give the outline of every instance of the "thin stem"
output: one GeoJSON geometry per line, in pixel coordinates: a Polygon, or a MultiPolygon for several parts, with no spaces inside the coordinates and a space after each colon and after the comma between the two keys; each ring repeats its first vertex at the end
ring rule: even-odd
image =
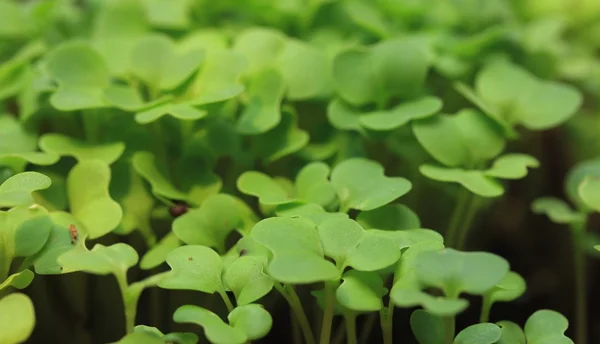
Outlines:
{"type": "Polygon", "coordinates": [[[232,312],[234,309],[234,307],[229,297],[226,292],[222,291],[220,291],[219,294],[224,302],[228,310],[228,312],[232,312]]]}
{"type": "Polygon", "coordinates": [[[384,308],[381,313],[381,325],[383,336],[383,344],[393,344],[393,315],[395,307],[390,300],[388,307],[384,308]]]}
{"type": "Polygon", "coordinates": [[[356,314],[352,312],[349,312],[349,313],[345,315],[345,322],[346,332],[347,344],[357,344],[356,323],[356,314]]]}
{"type": "Polygon", "coordinates": [[[474,194],[470,193],[469,196],[466,212],[461,225],[459,228],[454,246],[458,250],[464,249],[469,231],[478,209],[478,196],[474,194]]]}
{"type": "Polygon", "coordinates": [[[301,344],[302,342],[302,335],[300,327],[297,319],[292,308],[290,308],[290,319],[292,331],[293,344],[301,344]]]}
{"type": "Polygon", "coordinates": [[[480,315],[479,322],[482,323],[488,322],[489,318],[489,316],[492,304],[490,299],[488,296],[484,296],[483,298],[480,315]]]}
{"type": "Polygon", "coordinates": [[[303,334],[306,344],[316,344],[315,338],[312,332],[308,319],[297,294],[292,286],[285,286],[285,287],[278,283],[275,283],[274,286],[288,302],[298,322],[303,334]]]}
{"type": "Polygon", "coordinates": [[[576,315],[575,328],[575,343],[587,344],[587,296],[586,265],[584,247],[583,245],[585,232],[586,222],[582,221],[574,224],[571,229],[572,237],[575,283],[575,311],[576,315]]]}
{"type": "Polygon", "coordinates": [[[324,291],[324,299],[325,297],[324,306],[323,317],[320,336],[320,344],[329,344],[330,340],[332,323],[334,314],[335,300],[335,289],[337,286],[338,281],[329,281],[325,282],[324,291]]]}
{"type": "Polygon", "coordinates": [[[449,247],[453,243],[465,211],[466,205],[468,200],[469,192],[467,189],[461,187],[459,194],[457,198],[456,205],[454,209],[451,217],[449,226],[446,233],[445,241],[449,247]]]}
{"type": "Polygon", "coordinates": [[[447,344],[453,344],[454,340],[455,330],[455,317],[453,316],[447,316],[443,318],[445,334],[445,338],[444,343],[447,344]]]}
{"type": "Polygon", "coordinates": [[[130,302],[128,295],[128,285],[126,275],[124,272],[121,274],[115,274],[116,279],[121,293],[123,303],[125,319],[125,325],[126,333],[132,333],[134,329],[137,309],[137,302],[130,302]]]}
{"type": "Polygon", "coordinates": [[[377,317],[377,313],[370,313],[367,317],[367,318],[364,322],[361,332],[359,342],[361,344],[368,344],[369,342],[370,333],[371,333],[377,317]]]}

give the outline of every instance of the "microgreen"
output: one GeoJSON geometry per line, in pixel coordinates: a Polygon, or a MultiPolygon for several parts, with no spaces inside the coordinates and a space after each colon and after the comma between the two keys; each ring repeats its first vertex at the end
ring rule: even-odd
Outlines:
{"type": "Polygon", "coordinates": [[[161,343],[165,344],[278,342],[317,344],[362,343],[481,344],[570,343],[567,319],[547,306],[572,307],[573,337],[578,344],[593,344],[594,305],[587,299],[592,256],[598,256],[600,240],[593,230],[600,207],[600,165],[597,133],[600,84],[598,1],[538,0],[451,1],[437,0],[407,1],[325,0],[263,1],[136,0],[36,1],[0,0],[0,343],[55,342],[161,343]],[[531,199],[531,211],[570,229],[572,248],[564,250],[546,218],[525,213],[531,199]],[[537,309],[525,324],[513,322],[524,309],[537,309]],[[535,256],[524,255],[532,242],[544,245],[535,256]],[[543,257],[546,250],[568,264],[555,264],[543,257]],[[564,177],[563,195],[552,183],[564,177]],[[125,327],[113,325],[123,311],[125,327]],[[412,333],[400,330],[410,323],[412,333]]]}

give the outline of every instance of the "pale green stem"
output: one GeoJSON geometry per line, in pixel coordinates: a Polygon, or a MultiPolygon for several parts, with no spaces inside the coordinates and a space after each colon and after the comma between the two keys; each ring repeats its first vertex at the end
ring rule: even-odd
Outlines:
{"type": "Polygon", "coordinates": [[[339,281],[326,281],[324,287],[324,307],[322,323],[320,337],[320,344],[330,344],[331,330],[333,320],[335,304],[335,291],[339,281]]]}
{"type": "Polygon", "coordinates": [[[381,325],[383,336],[383,344],[393,344],[393,316],[395,307],[390,300],[388,307],[384,308],[380,313],[381,321],[381,325]]]}
{"type": "Polygon", "coordinates": [[[278,283],[275,283],[274,286],[288,302],[302,331],[306,344],[316,344],[315,338],[312,332],[309,321],[303,308],[300,300],[293,287],[291,286],[285,286],[285,287],[278,283]]]}
{"type": "Polygon", "coordinates": [[[453,316],[447,316],[443,318],[443,319],[445,335],[444,336],[445,340],[444,341],[445,344],[453,344],[454,340],[455,330],[455,317],[453,316]]]}
{"type": "Polygon", "coordinates": [[[466,206],[468,200],[469,192],[467,189],[461,187],[456,201],[456,205],[453,211],[450,221],[449,226],[446,232],[445,237],[446,246],[450,246],[453,242],[457,234],[458,229],[461,223],[461,219],[463,218],[466,206]]]}
{"type": "Polygon", "coordinates": [[[489,318],[490,311],[492,306],[492,303],[489,297],[490,296],[484,295],[482,302],[482,303],[479,322],[482,323],[488,322],[489,318]]]}
{"type": "Polygon", "coordinates": [[[292,331],[293,344],[301,344],[302,342],[302,333],[297,319],[292,308],[290,308],[290,319],[292,331]]]}
{"type": "Polygon", "coordinates": [[[227,308],[228,312],[232,312],[234,309],[234,307],[229,297],[225,291],[220,291],[218,292],[221,297],[227,308]]]}
{"type": "Polygon", "coordinates": [[[463,250],[467,241],[468,233],[471,227],[476,214],[478,209],[478,196],[474,194],[470,194],[469,201],[468,200],[465,216],[460,227],[459,228],[454,247],[458,250],[463,250]]]}
{"type": "Polygon", "coordinates": [[[587,344],[587,289],[585,251],[584,243],[585,235],[586,221],[582,221],[576,223],[571,226],[572,241],[573,249],[573,254],[575,281],[575,312],[576,316],[575,321],[575,343],[587,344]]]}
{"type": "Polygon", "coordinates": [[[137,309],[137,298],[134,300],[128,297],[128,286],[126,272],[115,274],[115,275],[121,294],[123,302],[125,317],[125,325],[126,333],[132,333],[134,329],[137,309]]]}
{"type": "Polygon", "coordinates": [[[352,312],[349,312],[349,313],[345,315],[345,322],[346,332],[347,344],[357,344],[356,322],[356,314],[352,312]]]}

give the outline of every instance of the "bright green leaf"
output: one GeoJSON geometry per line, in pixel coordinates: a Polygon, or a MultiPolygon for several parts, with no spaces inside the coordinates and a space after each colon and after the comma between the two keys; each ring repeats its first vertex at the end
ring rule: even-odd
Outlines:
{"type": "Polygon", "coordinates": [[[359,117],[359,122],[364,127],[373,130],[383,131],[392,130],[404,125],[411,121],[429,117],[440,111],[442,107],[442,102],[439,98],[428,96],[419,99],[401,104],[392,109],[384,111],[378,111],[365,114],[359,117]]]}
{"type": "Polygon", "coordinates": [[[495,324],[489,323],[481,323],[472,325],[460,331],[454,340],[453,344],[494,344],[500,339],[501,335],[501,330],[499,326],[495,324]]]}
{"type": "Polygon", "coordinates": [[[271,329],[273,320],[271,316],[262,305],[254,304],[249,304],[236,307],[228,316],[228,321],[233,328],[240,330],[244,333],[249,340],[257,340],[262,338],[268,334],[271,329]]]}
{"type": "Polygon", "coordinates": [[[135,169],[144,179],[150,183],[152,191],[155,195],[164,197],[168,199],[179,200],[184,200],[188,197],[186,194],[179,190],[172,184],[158,167],[156,164],[156,158],[151,152],[138,152],[133,155],[132,164],[135,169]]]}
{"type": "Polygon", "coordinates": [[[336,299],[339,304],[348,309],[358,312],[370,312],[379,311],[383,306],[382,297],[388,292],[384,286],[382,278],[375,272],[365,272],[353,270],[349,270],[341,276],[343,281],[336,291],[336,299]]]}
{"type": "Polygon", "coordinates": [[[389,204],[373,210],[360,212],[357,217],[357,221],[363,228],[370,229],[377,229],[393,231],[412,229],[416,229],[421,227],[420,221],[418,217],[411,209],[404,205],[400,204],[389,204]]]}
{"type": "Polygon", "coordinates": [[[18,293],[13,293],[0,299],[0,343],[15,344],[25,342],[33,331],[36,321],[34,307],[32,302],[29,297],[24,294],[18,293]]]}
{"type": "Polygon", "coordinates": [[[17,257],[27,257],[35,254],[43,248],[50,234],[53,223],[49,216],[41,215],[26,220],[16,228],[14,240],[14,255],[17,257]]]}
{"type": "Polygon", "coordinates": [[[250,81],[250,86],[247,91],[248,95],[248,101],[236,125],[236,130],[240,133],[247,135],[255,135],[267,132],[279,124],[281,117],[281,111],[280,107],[284,92],[284,82],[282,77],[276,70],[270,69],[266,69],[257,73],[250,81]]]}
{"type": "Polygon", "coordinates": [[[165,262],[167,257],[170,252],[182,245],[178,237],[172,232],[170,232],[144,255],[141,260],[140,264],[140,268],[146,270],[152,269],[165,262]]]}
{"type": "Polygon", "coordinates": [[[419,170],[422,174],[431,179],[444,182],[453,182],[458,183],[470,191],[480,196],[487,197],[498,197],[504,193],[504,188],[494,179],[485,175],[484,172],[476,170],[465,170],[458,168],[448,168],[425,164],[420,166],[419,170]]]}
{"type": "Polygon", "coordinates": [[[527,344],[575,344],[572,340],[565,336],[564,333],[568,327],[568,321],[564,316],[557,312],[550,310],[539,310],[532,314],[527,321],[524,328],[525,335],[527,339],[527,344]]]}
{"type": "Polygon", "coordinates": [[[252,147],[252,151],[266,162],[273,162],[283,157],[297,152],[308,144],[309,140],[309,136],[307,132],[299,128],[297,116],[291,109],[284,109],[280,122],[276,127],[267,132],[255,137],[252,147]]]}
{"type": "Polygon", "coordinates": [[[25,270],[15,273],[7,277],[0,285],[0,291],[5,288],[11,286],[18,289],[23,289],[27,287],[33,281],[34,277],[34,273],[29,269],[25,269],[25,270]]]}
{"type": "Polygon", "coordinates": [[[535,168],[539,167],[539,162],[534,158],[528,155],[522,154],[508,154],[501,156],[495,160],[491,168],[490,168],[483,173],[488,176],[505,179],[520,179],[525,177],[528,172],[528,168],[535,168]]]}
{"type": "Polygon", "coordinates": [[[548,197],[543,197],[535,200],[532,204],[532,211],[535,213],[547,215],[551,221],[561,224],[567,224],[584,221],[585,215],[574,210],[564,201],[556,198],[548,197]]]}
{"type": "Polygon", "coordinates": [[[526,344],[526,340],[525,335],[523,331],[520,326],[512,322],[508,321],[502,321],[495,323],[501,328],[502,334],[500,339],[496,344],[526,344]]]}
{"type": "Polygon", "coordinates": [[[137,252],[129,245],[122,243],[118,243],[110,246],[104,246],[100,244],[96,244],[90,251],[71,250],[61,255],[58,259],[59,264],[63,266],[63,272],[83,271],[89,273],[102,275],[113,274],[119,276],[126,274],[127,269],[137,264],[139,258],[137,252]]]}
{"type": "Polygon", "coordinates": [[[227,269],[225,273],[224,278],[228,288],[234,293],[238,305],[245,305],[258,300],[270,292],[274,284],[273,280],[264,272],[267,262],[266,257],[245,255],[236,259],[227,269]]]}
{"type": "Polygon", "coordinates": [[[211,294],[216,292],[223,293],[224,289],[222,281],[223,263],[220,256],[213,250],[205,246],[193,245],[187,245],[175,249],[169,253],[166,260],[172,270],[171,274],[159,283],[159,287],[167,289],[174,289],[195,290],[211,294]]]}
{"type": "Polygon", "coordinates": [[[443,344],[444,342],[445,333],[443,319],[424,310],[418,309],[413,311],[410,317],[410,326],[419,344],[443,344]]]}
{"type": "Polygon", "coordinates": [[[110,165],[116,161],[123,153],[125,149],[125,145],[121,142],[106,144],[102,144],[96,145],[81,141],[59,134],[50,133],[52,134],[46,134],[41,137],[39,143],[41,149],[46,152],[56,154],[60,156],[70,156],[74,157],[79,161],[96,160],[100,160],[110,165]]]}
{"type": "Polygon", "coordinates": [[[586,206],[597,212],[600,212],[600,178],[596,177],[586,177],[582,182],[578,188],[579,196],[586,206]]]}
{"type": "Polygon", "coordinates": [[[51,179],[42,174],[35,172],[23,172],[13,176],[4,181],[0,186],[0,207],[12,207],[20,205],[28,205],[33,203],[34,201],[31,195],[32,192],[39,190],[47,189],[51,184],[51,179]]]}

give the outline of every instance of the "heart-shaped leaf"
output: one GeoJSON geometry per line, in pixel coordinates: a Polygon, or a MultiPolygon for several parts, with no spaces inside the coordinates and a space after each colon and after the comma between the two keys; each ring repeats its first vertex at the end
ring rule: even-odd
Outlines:
{"type": "Polygon", "coordinates": [[[110,197],[109,192],[109,187],[111,176],[111,170],[105,162],[98,160],[90,160],[81,162],[74,166],[69,173],[67,180],[67,191],[71,212],[83,226],[91,239],[100,237],[110,232],[118,226],[122,218],[123,214],[122,209],[119,204],[110,197]]]}
{"type": "Polygon", "coordinates": [[[162,171],[157,168],[155,156],[149,152],[138,152],[133,155],[132,164],[137,173],[150,183],[153,193],[158,196],[161,196],[168,199],[180,200],[184,200],[188,197],[186,194],[179,190],[170,182],[162,171]]]}
{"type": "Polygon", "coordinates": [[[254,171],[246,171],[237,179],[237,187],[242,193],[258,197],[261,204],[268,205],[276,205],[286,203],[293,200],[287,193],[287,191],[271,178],[267,175],[263,173],[254,171]]]}
{"type": "Polygon", "coordinates": [[[108,69],[101,55],[83,40],[66,41],[53,50],[48,57],[47,68],[49,74],[60,86],[51,97],[49,102],[56,108],[63,111],[105,107],[109,104],[104,100],[104,90],[110,86],[110,77],[108,69]]]}
{"type": "Polygon", "coordinates": [[[407,193],[411,188],[411,183],[403,177],[386,177],[382,166],[375,162],[362,158],[353,158],[344,161],[337,165],[333,170],[331,176],[331,182],[337,192],[340,202],[340,209],[346,213],[349,209],[368,210],[372,210],[389,203],[407,193]]]}
{"type": "Polygon", "coordinates": [[[322,51],[315,47],[298,40],[289,38],[286,42],[278,59],[278,67],[282,74],[286,87],[286,98],[293,100],[301,100],[313,98],[323,94],[330,89],[330,77],[329,64],[326,56],[322,51]]]}
{"type": "Polygon", "coordinates": [[[26,341],[33,331],[36,321],[34,307],[32,302],[29,297],[24,294],[18,293],[13,293],[0,299],[0,343],[21,343],[26,341]]]}
{"type": "Polygon", "coordinates": [[[532,204],[532,211],[539,214],[546,214],[553,222],[561,224],[567,224],[584,221],[585,215],[574,210],[564,201],[556,198],[548,197],[543,197],[535,200],[532,204]]]}
{"type": "Polygon", "coordinates": [[[19,172],[24,170],[26,163],[41,165],[51,165],[57,162],[59,158],[56,154],[49,154],[37,151],[36,136],[28,130],[15,118],[6,114],[0,113],[0,136],[2,140],[0,143],[0,164],[10,166],[15,170],[19,172]]]}
{"type": "Polygon", "coordinates": [[[482,294],[493,287],[502,280],[509,270],[509,265],[506,260],[494,254],[483,252],[460,252],[449,248],[439,251],[430,251],[421,253],[417,258],[417,264],[419,268],[415,271],[418,277],[425,285],[442,289],[446,295],[451,297],[458,296],[462,291],[471,294],[482,294]]]}
{"type": "Polygon", "coordinates": [[[489,299],[491,303],[498,301],[503,301],[505,302],[512,301],[518,298],[525,292],[526,288],[526,283],[524,279],[516,272],[510,271],[504,278],[491,289],[485,293],[484,297],[489,299]]]}
{"type": "Polygon", "coordinates": [[[51,179],[41,173],[33,172],[23,172],[13,176],[4,181],[0,186],[0,208],[9,207],[13,207],[21,205],[31,205],[34,201],[31,195],[32,192],[39,190],[47,189],[51,184],[51,179]]]}
{"type": "Polygon", "coordinates": [[[71,156],[75,158],[80,162],[90,160],[99,160],[104,162],[109,165],[115,162],[123,153],[125,149],[125,145],[121,142],[106,144],[102,144],[96,145],[81,141],[59,134],[52,134],[46,134],[41,137],[39,143],[40,147],[43,151],[61,156],[71,156]]]}
{"type": "Polygon", "coordinates": [[[324,252],[319,235],[315,227],[308,222],[300,219],[282,217],[264,219],[256,224],[251,231],[251,236],[260,244],[264,246],[272,252],[273,256],[267,268],[268,274],[278,281],[285,283],[291,283],[296,284],[332,280],[340,276],[340,271],[330,262],[324,259],[324,252]]]}
{"type": "Polygon", "coordinates": [[[466,170],[458,168],[448,168],[425,164],[419,167],[419,171],[425,176],[431,179],[444,182],[451,182],[458,183],[473,193],[483,197],[497,197],[503,194],[504,190],[503,186],[494,179],[485,175],[484,171],[472,170],[466,170]]]}
{"type": "Polygon", "coordinates": [[[582,103],[582,95],[573,87],[558,83],[539,79],[524,69],[506,61],[490,62],[477,76],[476,83],[476,91],[486,105],[494,110],[494,114],[509,123],[521,124],[531,130],[542,130],[554,127],[564,122],[578,110],[582,103]]]}
{"type": "Polygon", "coordinates": [[[586,206],[595,211],[600,213],[600,178],[591,176],[585,178],[580,185],[578,189],[580,198],[586,206]]]}
{"type": "Polygon", "coordinates": [[[143,124],[154,122],[164,116],[169,115],[178,119],[191,121],[200,119],[204,117],[208,114],[206,110],[197,108],[190,104],[184,103],[178,104],[170,102],[136,113],[135,118],[136,122],[143,124]]]}
{"type": "Polygon", "coordinates": [[[484,172],[485,175],[498,178],[507,179],[520,179],[525,177],[528,172],[528,168],[535,168],[539,167],[539,162],[534,158],[525,154],[509,154],[501,156],[495,160],[492,166],[484,172]]]}
{"type": "Polygon", "coordinates": [[[498,325],[490,323],[481,323],[479,324],[472,325],[464,329],[458,333],[454,340],[453,344],[493,344],[497,342],[500,338],[502,333],[500,328],[498,325]]]}
{"type": "Polygon", "coordinates": [[[240,82],[240,76],[246,66],[243,56],[232,51],[224,50],[218,50],[209,52],[200,71],[195,79],[190,86],[190,93],[188,97],[191,104],[196,105],[200,105],[220,102],[234,97],[240,94],[244,90],[244,86],[240,82]]]}
{"type": "Polygon", "coordinates": [[[165,262],[168,254],[175,249],[181,246],[181,243],[178,237],[172,232],[170,232],[163,238],[142,257],[140,264],[140,268],[146,270],[152,269],[165,262]]]}
{"type": "Polygon", "coordinates": [[[357,221],[363,228],[370,229],[379,229],[383,230],[394,231],[420,228],[421,226],[419,218],[411,209],[404,205],[400,204],[389,204],[373,210],[360,212],[357,217],[357,221]]]}
{"type": "Polygon", "coordinates": [[[222,280],[223,267],[223,263],[220,256],[213,250],[207,247],[198,245],[187,245],[175,249],[169,253],[166,260],[173,272],[159,283],[159,287],[167,289],[174,289],[195,290],[211,294],[216,292],[223,293],[225,292],[222,280]]]}
{"type": "Polygon", "coordinates": [[[247,91],[248,95],[248,101],[236,125],[236,130],[240,133],[248,135],[255,135],[267,132],[277,126],[281,120],[281,111],[280,107],[284,91],[284,82],[282,76],[275,69],[265,69],[254,76],[250,82],[250,86],[247,91]]]}
{"type": "Polygon", "coordinates": [[[564,316],[557,312],[550,310],[539,310],[532,314],[527,321],[524,328],[525,335],[527,339],[527,344],[575,344],[572,340],[565,336],[564,333],[568,327],[568,321],[564,316]]]}
{"type": "MultiPolygon", "coordinates": [[[[114,231],[114,233],[125,235],[137,230],[144,236],[148,245],[153,245],[156,239],[153,231],[151,227],[150,218],[155,201],[151,194],[146,189],[142,179],[129,164],[126,168],[125,172],[129,177],[129,190],[122,198],[118,200],[123,209],[123,218],[120,225],[114,231]]],[[[115,185],[114,183],[111,188],[115,185]]]]}
{"type": "Polygon", "coordinates": [[[146,15],[151,25],[158,28],[176,30],[187,29],[192,22],[192,18],[190,18],[193,10],[193,3],[185,0],[164,1],[162,0],[148,0],[144,2],[146,15]]]}
{"type": "Polygon", "coordinates": [[[158,328],[142,325],[138,325],[134,327],[134,332],[128,335],[121,340],[121,344],[124,342],[133,344],[143,342],[143,340],[154,340],[153,338],[160,340],[157,343],[173,342],[183,344],[196,344],[198,341],[198,337],[193,333],[186,332],[184,333],[170,333],[165,335],[158,328]],[[136,334],[139,335],[143,333],[144,337],[139,337],[133,336],[136,334]]]}
{"type": "Polygon", "coordinates": [[[481,113],[469,109],[465,109],[453,115],[443,115],[431,117],[413,122],[413,131],[417,139],[422,146],[430,155],[443,164],[450,167],[475,167],[495,157],[504,149],[505,141],[495,123],[481,113]]]}
{"type": "Polygon", "coordinates": [[[363,127],[371,130],[384,131],[393,130],[402,126],[413,120],[423,119],[432,116],[441,110],[442,106],[442,102],[439,98],[429,96],[401,104],[390,110],[367,113],[360,116],[358,120],[363,127]]]}
{"type": "Polygon", "coordinates": [[[265,274],[264,270],[267,265],[267,257],[245,255],[238,258],[227,268],[224,277],[226,283],[228,287],[234,294],[238,305],[246,305],[258,300],[270,292],[274,284],[272,278],[265,274]]]}
{"type": "Polygon", "coordinates": [[[336,299],[339,304],[348,309],[357,312],[371,312],[378,311],[383,308],[382,297],[388,292],[384,286],[382,278],[375,272],[365,272],[353,270],[349,270],[341,276],[343,281],[336,291],[336,299]]]}
{"type": "Polygon", "coordinates": [[[238,306],[227,316],[230,326],[243,332],[249,340],[257,340],[262,338],[268,334],[272,326],[273,321],[271,316],[262,305],[254,304],[247,304],[249,305],[238,306]]]}
{"type": "Polygon", "coordinates": [[[581,198],[579,192],[579,186],[583,183],[584,179],[594,177],[600,178],[600,159],[593,159],[580,162],[571,168],[568,173],[565,180],[565,187],[568,198],[575,206],[579,210],[587,210],[588,208],[585,203],[581,198]]]}
{"type": "Polygon", "coordinates": [[[443,319],[424,310],[416,309],[418,310],[413,311],[410,317],[410,325],[413,333],[420,344],[443,344],[445,333],[443,319]]]}
{"type": "Polygon", "coordinates": [[[259,339],[263,337],[269,332],[272,325],[272,319],[269,313],[260,305],[252,304],[238,307],[228,315],[229,325],[224,322],[215,314],[203,308],[197,306],[187,305],[179,307],[175,312],[173,316],[174,321],[180,323],[193,323],[203,327],[205,335],[209,342],[216,344],[241,344],[247,341],[259,339]]]}
{"type": "Polygon", "coordinates": [[[520,326],[512,322],[508,321],[502,321],[495,323],[501,328],[502,334],[500,339],[496,344],[526,344],[526,340],[525,335],[523,331],[520,326]]]}
{"type": "Polygon", "coordinates": [[[158,344],[164,344],[163,340],[160,336],[153,333],[147,332],[136,332],[128,334],[117,342],[114,344],[135,344],[139,343],[158,344]]]}
{"type": "Polygon", "coordinates": [[[48,239],[53,223],[50,217],[40,213],[39,215],[26,220],[17,227],[14,236],[14,253],[15,257],[26,257],[34,255],[42,249],[48,239]]]}
{"type": "Polygon", "coordinates": [[[273,67],[285,44],[285,37],[278,31],[271,29],[256,27],[246,29],[237,35],[236,34],[233,50],[242,54],[245,58],[247,62],[247,68],[245,73],[249,75],[253,75],[267,68],[273,67]]]}
{"type": "Polygon", "coordinates": [[[315,226],[316,226],[329,219],[347,219],[349,218],[347,214],[338,212],[332,213],[326,211],[320,205],[309,203],[301,204],[293,203],[288,204],[277,206],[276,213],[277,215],[283,217],[300,218],[308,221],[315,226]]]}
{"type": "Polygon", "coordinates": [[[336,194],[335,190],[328,179],[330,172],[329,166],[327,164],[320,162],[312,162],[302,168],[296,177],[295,184],[297,194],[299,198],[307,202],[319,205],[325,207],[332,204],[336,199],[336,194]]]}
{"type": "Polygon", "coordinates": [[[174,220],[172,229],[179,239],[188,244],[201,245],[207,246],[215,248],[219,252],[225,252],[225,241],[231,232],[235,230],[242,232],[247,228],[247,232],[255,222],[255,217],[251,209],[244,203],[235,197],[224,194],[216,194],[208,197],[198,209],[194,209],[179,217],[174,220]]]}
{"type": "Polygon", "coordinates": [[[360,271],[374,271],[382,269],[395,263],[400,257],[400,250],[392,240],[365,230],[356,222],[350,219],[335,219],[323,221],[317,228],[322,241],[325,254],[333,259],[342,272],[348,266],[360,271]]]}
{"type": "Polygon", "coordinates": [[[0,291],[5,288],[11,286],[18,289],[23,289],[27,287],[33,281],[34,277],[34,273],[28,269],[13,274],[9,276],[0,284],[0,291]]]}
{"type": "Polygon", "coordinates": [[[394,230],[387,230],[371,229],[367,232],[373,233],[379,236],[385,237],[393,241],[400,250],[421,243],[428,243],[443,245],[443,239],[442,235],[435,231],[428,229],[424,229],[418,228],[420,229],[394,230]]]}
{"type": "Polygon", "coordinates": [[[83,271],[89,273],[101,275],[113,274],[117,276],[125,276],[127,269],[137,264],[139,258],[137,252],[129,245],[122,243],[118,243],[110,246],[105,246],[97,243],[90,251],[71,250],[61,255],[58,259],[59,264],[63,266],[63,272],[83,271]]]}

